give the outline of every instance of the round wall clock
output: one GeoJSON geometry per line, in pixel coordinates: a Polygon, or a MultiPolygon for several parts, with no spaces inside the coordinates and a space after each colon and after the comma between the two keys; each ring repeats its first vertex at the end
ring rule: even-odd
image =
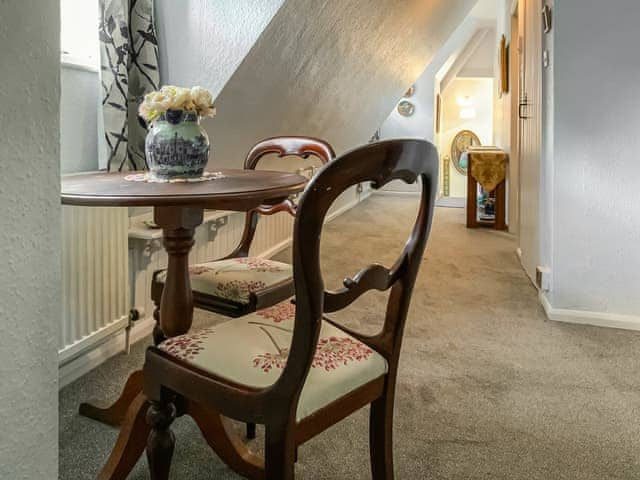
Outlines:
{"type": "Polygon", "coordinates": [[[398,104],[397,109],[398,113],[403,116],[408,117],[414,114],[415,110],[415,108],[414,104],[406,100],[403,100],[398,104]]]}

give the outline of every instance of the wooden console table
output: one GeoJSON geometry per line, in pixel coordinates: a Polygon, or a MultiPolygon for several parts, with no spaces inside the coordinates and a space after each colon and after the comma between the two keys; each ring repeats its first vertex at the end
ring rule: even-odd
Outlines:
{"type": "Polygon", "coordinates": [[[470,147],[468,151],[467,182],[467,228],[476,228],[480,226],[488,226],[498,230],[506,230],[506,175],[508,160],[508,154],[496,147],[470,147]],[[495,191],[495,219],[486,221],[478,220],[477,204],[478,183],[482,186],[487,195],[495,191]]]}

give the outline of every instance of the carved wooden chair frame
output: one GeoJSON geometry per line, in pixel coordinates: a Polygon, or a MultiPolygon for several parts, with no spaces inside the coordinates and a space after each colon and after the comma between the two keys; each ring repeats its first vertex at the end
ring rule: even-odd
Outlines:
{"type": "Polygon", "coordinates": [[[255,389],[233,383],[187,364],[154,347],[148,348],[144,370],[144,390],[151,404],[146,418],[152,429],[146,446],[152,479],[167,479],[175,440],[169,427],[176,415],[186,408],[192,416],[202,410],[218,412],[211,421],[217,428],[217,433],[208,439],[220,456],[233,470],[249,478],[289,480],[294,478],[295,448],[365,405],[370,404],[370,456],[373,479],[393,479],[392,429],[395,387],[402,337],[412,292],[431,226],[438,175],[438,157],[434,146],[424,140],[390,140],[357,148],[325,166],[310,183],[300,201],[294,227],[293,258],[296,309],[293,336],[287,363],[277,381],[265,389],[255,389]],[[326,292],[320,268],[320,238],[326,213],[339,194],[357,183],[372,182],[372,188],[380,188],[392,180],[399,179],[411,184],[420,178],[422,191],[419,210],[413,230],[400,256],[390,269],[376,263],[369,265],[353,277],[344,281],[344,288],[326,292]],[[297,404],[314,356],[322,321],[324,314],[342,310],[370,289],[390,292],[383,326],[378,334],[369,336],[338,325],[343,330],[364,343],[384,357],[388,365],[387,373],[363,385],[300,421],[296,421],[297,404]],[[225,424],[224,417],[265,425],[265,459],[255,457],[225,424]]]}
{"type": "MultiPolygon", "coordinates": [[[[332,148],[327,142],[313,137],[291,136],[281,136],[264,139],[257,144],[249,151],[244,163],[244,169],[255,170],[261,159],[270,154],[274,154],[281,158],[287,156],[295,156],[307,159],[312,156],[320,160],[323,165],[335,158],[335,153],[332,148]]],[[[271,305],[290,297],[293,293],[293,281],[285,280],[275,285],[256,293],[250,293],[248,304],[235,302],[231,300],[219,299],[211,295],[194,292],[194,304],[199,308],[233,317],[237,317],[271,305]]],[[[246,213],[243,233],[238,245],[230,254],[218,260],[223,260],[234,258],[247,257],[255,235],[260,215],[271,215],[281,212],[287,212],[295,217],[296,205],[290,198],[286,198],[272,204],[260,206],[246,213]]],[[[164,284],[156,279],[162,271],[154,273],[151,296],[156,306],[160,305],[164,284]]],[[[158,309],[156,308],[155,316],[157,321],[158,309]]]]}

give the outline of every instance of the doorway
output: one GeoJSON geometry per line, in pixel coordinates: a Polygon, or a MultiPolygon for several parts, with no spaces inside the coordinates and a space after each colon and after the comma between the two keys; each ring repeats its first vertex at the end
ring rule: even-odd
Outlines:
{"type": "Polygon", "coordinates": [[[465,153],[468,147],[474,145],[492,145],[494,134],[494,61],[496,53],[495,41],[496,35],[495,22],[478,24],[470,35],[466,43],[453,53],[436,74],[435,79],[435,112],[434,133],[435,143],[441,155],[442,165],[437,206],[466,208],[467,191],[467,167],[468,159],[465,153]]]}

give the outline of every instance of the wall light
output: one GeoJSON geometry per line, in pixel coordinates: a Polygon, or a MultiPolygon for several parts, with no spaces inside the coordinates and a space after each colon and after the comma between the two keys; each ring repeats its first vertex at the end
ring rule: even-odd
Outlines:
{"type": "Polygon", "coordinates": [[[461,107],[459,117],[465,120],[474,119],[478,116],[475,108],[473,105],[473,99],[469,96],[462,97],[457,97],[457,104],[461,107]]]}
{"type": "Polygon", "coordinates": [[[466,107],[460,109],[460,118],[466,120],[474,119],[477,117],[477,113],[475,108],[473,107],[466,107]]]}
{"type": "Polygon", "coordinates": [[[473,104],[472,98],[469,96],[459,96],[461,97],[457,97],[457,102],[458,106],[463,107],[471,107],[473,104]]]}

